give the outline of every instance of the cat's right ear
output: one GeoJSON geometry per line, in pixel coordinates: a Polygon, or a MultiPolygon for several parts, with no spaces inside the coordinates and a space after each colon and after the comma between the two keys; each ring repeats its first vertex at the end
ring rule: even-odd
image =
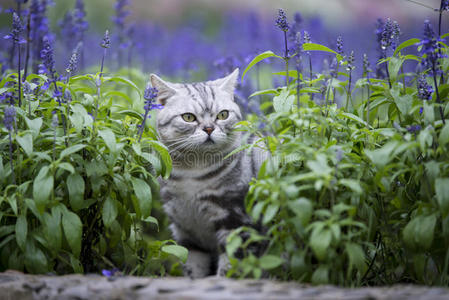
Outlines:
{"type": "Polygon", "coordinates": [[[163,80],[155,74],[151,74],[150,77],[150,81],[153,87],[157,89],[158,91],[157,98],[157,102],[160,104],[165,105],[168,98],[172,97],[176,92],[174,88],[172,88],[170,83],[163,80]]]}

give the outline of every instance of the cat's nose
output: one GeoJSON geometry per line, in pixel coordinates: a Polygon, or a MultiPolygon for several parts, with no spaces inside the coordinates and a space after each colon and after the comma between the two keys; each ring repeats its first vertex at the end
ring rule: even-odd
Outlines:
{"type": "Polygon", "coordinates": [[[214,127],[215,126],[206,126],[203,128],[203,132],[204,131],[209,135],[211,135],[212,131],[213,133],[214,127]]]}

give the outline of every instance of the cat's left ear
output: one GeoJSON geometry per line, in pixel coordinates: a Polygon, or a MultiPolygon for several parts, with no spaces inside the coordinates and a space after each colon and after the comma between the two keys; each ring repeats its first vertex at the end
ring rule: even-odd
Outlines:
{"type": "Polygon", "coordinates": [[[161,79],[161,78],[154,74],[150,74],[150,81],[153,87],[155,87],[158,91],[157,102],[160,104],[165,105],[167,99],[171,97],[176,94],[176,90],[172,87],[170,83],[161,79]]]}
{"type": "Polygon", "coordinates": [[[225,77],[221,79],[219,84],[219,88],[231,94],[231,95],[235,93],[234,92],[236,86],[239,73],[239,68],[236,68],[232,73],[225,77]]]}

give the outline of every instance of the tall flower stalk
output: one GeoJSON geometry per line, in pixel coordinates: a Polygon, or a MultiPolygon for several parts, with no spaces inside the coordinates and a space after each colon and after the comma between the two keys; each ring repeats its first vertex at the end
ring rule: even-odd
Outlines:
{"type": "Polygon", "coordinates": [[[20,108],[22,102],[21,87],[22,80],[21,79],[21,51],[20,46],[21,44],[26,42],[25,40],[21,38],[21,34],[23,30],[23,26],[20,18],[14,11],[13,16],[13,20],[11,33],[5,36],[4,39],[11,39],[13,42],[13,47],[12,51],[14,51],[14,49],[17,45],[18,51],[17,50],[18,58],[17,66],[18,78],[18,96],[19,102],[18,104],[20,108]]]}
{"type": "Polygon", "coordinates": [[[4,125],[7,130],[8,130],[9,140],[9,157],[10,163],[11,173],[13,184],[15,184],[16,183],[15,176],[13,160],[13,152],[12,137],[12,133],[15,121],[16,111],[15,107],[13,106],[6,106],[5,110],[4,111],[4,125]]]}
{"type": "Polygon", "coordinates": [[[275,25],[283,32],[284,36],[284,48],[285,46],[284,52],[284,56],[283,58],[285,63],[286,71],[286,85],[288,88],[289,82],[289,59],[290,59],[288,51],[288,44],[287,31],[288,33],[290,27],[287,21],[287,18],[285,13],[283,9],[279,9],[278,14],[275,25]]]}
{"type": "Polygon", "coordinates": [[[431,74],[433,78],[436,97],[436,101],[439,105],[439,110],[442,122],[445,124],[445,120],[440,98],[437,79],[437,73],[441,72],[439,62],[440,58],[442,58],[440,41],[441,43],[442,41],[441,37],[436,38],[432,27],[430,21],[426,20],[424,24],[424,33],[423,38],[418,45],[422,46],[421,53],[424,57],[421,63],[423,67],[431,70],[431,74]]]}
{"type": "Polygon", "coordinates": [[[102,58],[100,72],[98,77],[96,81],[97,92],[97,96],[95,106],[95,110],[94,119],[96,119],[98,112],[99,105],[99,101],[101,94],[101,86],[103,73],[104,65],[104,61],[107,53],[107,49],[109,49],[111,43],[110,39],[109,32],[107,29],[100,45],[103,49],[103,53],[102,58]]]}
{"type": "Polygon", "coordinates": [[[347,66],[346,68],[349,74],[348,85],[347,96],[346,107],[346,111],[348,108],[348,104],[350,101],[352,106],[353,106],[352,99],[351,91],[352,79],[352,72],[354,69],[355,68],[354,63],[355,60],[353,51],[351,51],[347,61],[347,66]]]}
{"type": "MultiPolygon", "coordinates": [[[[307,56],[308,56],[309,74],[310,87],[312,87],[313,71],[311,55],[311,53],[310,51],[306,51],[307,56]]],[[[311,43],[311,37],[308,31],[304,31],[303,34],[303,42],[306,43],[311,43]]],[[[310,97],[312,101],[314,98],[314,94],[312,93],[310,93],[310,97]]]]}

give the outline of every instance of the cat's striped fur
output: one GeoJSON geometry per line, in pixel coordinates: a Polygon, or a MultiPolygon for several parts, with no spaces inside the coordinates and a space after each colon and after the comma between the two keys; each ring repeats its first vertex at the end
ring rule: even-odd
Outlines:
{"type": "Polygon", "coordinates": [[[213,274],[223,275],[226,271],[228,263],[224,250],[227,235],[231,230],[243,225],[252,226],[252,220],[245,214],[244,201],[250,180],[257,175],[260,166],[267,156],[266,152],[259,147],[254,147],[250,153],[242,151],[226,159],[224,157],[244,142],[255,143],[255,138],[249,137],[246,141],[242,132],[234,131],[233,126],[242,119],[241,111],[234,101],[234,88],[238,74],[238,69],[231,74],[218,80],[199,83],[183,84],[169,83],[152,74],[150,78],[153,86],[159,90],[158,101],[165,106],[157,115],[157,128],[160,139],[169,149],[173,162],[173,170],[169,179],[161,182],[161,195],[164,202],[164,208],[171,221],[171,230],[176,241],[189,249],[189,256],[184,268],[185,274],[194,277],[201,277],[213,274]],[[192,122],[184,120],[186,113],[193,114],[197,120],[192,122]],[[227,118],[223,119],[217,115],[227,110],[227,118]]]}

